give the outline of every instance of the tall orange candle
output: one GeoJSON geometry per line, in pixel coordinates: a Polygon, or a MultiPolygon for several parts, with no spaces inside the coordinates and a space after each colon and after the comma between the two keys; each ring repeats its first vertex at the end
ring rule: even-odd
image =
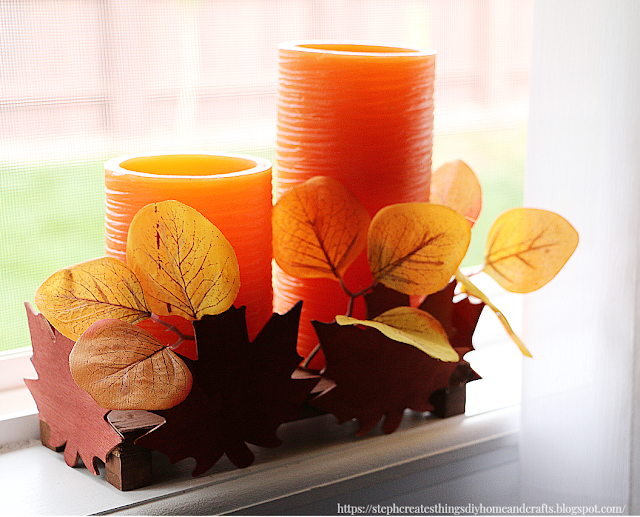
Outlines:
{"type": "Polygon", "coordinates": [[[226,154],[166,154],[153,156],[139,155],[116,158],[105,163],[106,213],[106,254],[126,262],[126,239],[131,220],[142,207],[150,203],[168,200],[177,200],[197,210],[221,230],[236,252],[240,270],[240,292],[235,302],[236,306],[246,305],[247,326],[251,338],[255,336],[272,314],[271,256],[272,167],[270,161],[256,157],[226,154]]]}
{"type": "MultiPolygon", "coordinates": [[[[359,199],[372,216],[382,207],[392,203],[428,200],[431,170],[435,53],[431,51],[370,44],[325,41],[285,42],[279,46],[279,81],[277,107],[277,162],[275,180],[276,199],[293,186],[317,175],[331,176],[343,182],[359,199]]],[[[299,298],[304,300],[298,345],[299,353],[305,357],[316,344],[317,338],[309,320],[332,321],[336,314],[344,314],[348,300],[337,282],[321,279],[294,279],[276,267],[274,274],[274,309],[278,312],[286,312],[299,298]]],[[[364,253],[348,271],[345,282],[353,293],[366,288],[372,280],[364,253]]],[[[356,306],[354,315],[362,317],[364,311],[362,302],[356,306]]],[[[320,360],[310,366],[321,366],[320,360]]]]}

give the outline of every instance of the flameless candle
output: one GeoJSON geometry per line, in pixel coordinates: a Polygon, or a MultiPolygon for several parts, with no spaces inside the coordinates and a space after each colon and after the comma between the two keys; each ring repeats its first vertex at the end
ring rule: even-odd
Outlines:
{"type": "Polygon", "coordinates": [[[106,211],[106,254],[126,262],[126,239],[131,220],[142,207],[150,203],[168,200],[177,200],[197,210],[219,228],[235,250],[240,268],[240,291],[234,305],[246,307],[247,324],[250,337],[254,337],[272,314],[271,256],[272,167],[268,160],[250,156],[223,154],[168,154],[152,156],[140,155],[116,158],[105,163],[106,211]]]}
{"type": "MultiPolygon", "coordinates": [[[[275,180],[276,199],[293,186],[317,175],[331,176],[343,182],[359,199],[372,216],[382,207],[395,202],[428,201],[431,167],[435,52],[417,49],[330,41],[285,42],[279,46],[279,81],[277,107],[277,162],[275,180]]],[[[336,314],[344,314],[348,300],[337,282],[321,279],[301,280],[292,278],[277,267],[274,273],[274,310],[285,312],[299,299],[304,299],[298,348],[305,357],[318,341],[309,320],[332,321],[336,314]]],[[[354,293],[368,286],[372,280],[364,253],[350,269],[345,279],[347,287],[354,293]]],[[[354,315],[363,316],[361,303],[354,315]]]]}

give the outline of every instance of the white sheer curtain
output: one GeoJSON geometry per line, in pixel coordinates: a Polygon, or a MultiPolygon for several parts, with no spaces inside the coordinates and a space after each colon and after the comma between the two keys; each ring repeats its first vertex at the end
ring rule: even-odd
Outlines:
{"type": "Polygon", "coordinates": [[[537,0],[534,9],[533,50],[530,89],[530,111],[524,204],[560,212],[579,230],[581,241],[576,252],[560,275],[548,286],[525,297],[524,336],[536,359],[526,362],[523,375],[521,445],[523,501],[533,504],[602,505],[626,505],[626,512],[639,513],[638,493],[640,418],[640,339],[637,329],[640,322],[640,32],[640,3],[635,0],[537,0]]]}

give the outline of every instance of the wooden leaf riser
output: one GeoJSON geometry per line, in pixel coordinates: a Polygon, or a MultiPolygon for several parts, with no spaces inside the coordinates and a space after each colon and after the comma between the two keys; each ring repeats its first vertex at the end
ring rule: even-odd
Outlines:
{"type": "MultiPolygon", "coordinates": [[[[130,423],[121,422],[111,422],[114,427],[124,434],[124,440],[109,454],[105,463],[105,480],[121,491],[126,491],[145,487],[153,484],[153,472],[152,451],[134,444],[133,440],[143,432],[149,429],[148,425],[142,423],[140,429],[132,428],[130,423]]],[[[465,413],[466,384],[443,390],[439,390],[432,395],[431,399],[434,409],[431,413],[440,418],[447,418],[465,413]]],[[[64,446],[53,447],[47,439],[50,433],[47,423],[41,420],[40,423],[42,444],[58,453],[64,451],[64,446]]],[[[300,419],[312,418],[324,414],[317,409],[306,405],[301,408],[300,419]]]]}
{"type": "MultiPolygon", "coordinates": [[[[151,451],[136,445],[132,442],[140,433],[125,433],[123,441],[110,452],[105,461],[105,480],[121,491],[131,490],[144,487],[152,484],[152,458],[151,451]]],[[[65,446],[52,446],[50,439],[51,432],[48,424],[40,419],[41,443],[55,452],[64,452],[65,446]]]]}
{"type": "Polygon", "coordinates": [[[42,421],[41,430],[48,447],[54,450],[64,448],[65,462],[70,466],[77,466],[81,460],[92,473],[98,474],[98,461],[106,462],[110,452],[122,442],[122,437],[104,418],[109,411],[99,407],[91,397],[76,385],[72,378],[68,363],[68,357],[74,343],[53,329],[42,314],[38,314],[27,304],[27,313],[33,348],[32,362],[38,375],[36,380],[26,379],[25,382],[35,400],[42,421]]]}
{"type": "MultiPolygon", "coordinates": [[[[131,490],[151,485],[153,481],[152,451],[133,443],[135,439],[162,422],[157,415],[143,411],[111,411],[100,408],[84,391],[69,383],[72,379],[69,371],[62,379],[54,380],[41,375],[37,365],[51,358],[43,357],[42,350],[46,348],[37,344],[52,340],[55,346],[51,348],[67,358],[74,343],[55,331],[41,314],[36,314],[27,303],[27,309],[34,348],[34,365],[39,373],[39,380],[24,380],[35,398],[40,412],[41,441],[43,445],[57,452],[63,452],[68,466],[80,466],[79,455],[89,470],[98,476],[99,472],[95,458],[75,451],[102,451],[97,458],[105,463],[105,480],[121,491],[131,490]],[[64,439],[58,430],[60,421],[66,420],[65,414],[69,413],[69,408],[74,408],[72,412],[77,419],[86,414],[102,415],[90,432],[80,432],[64,439]],[[91,446],[75,447],[77,441],[90,442],[91,446]],[[66,384],[66,389],[61,390],[58,383],[66,384]]],[[[465,410],[466,383],[433,392],[430,400],[434,407],[432,414],[441,418],[463,414],[465,410]]],[[[306,404],[301,407],[298,419],[312,418],[324,414],[316,408],[306,404]]]]}

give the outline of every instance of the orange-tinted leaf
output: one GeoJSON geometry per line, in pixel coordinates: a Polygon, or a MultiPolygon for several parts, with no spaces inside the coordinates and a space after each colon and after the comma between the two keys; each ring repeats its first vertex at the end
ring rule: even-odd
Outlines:
{"type": "Polygon", "coordinates": [[[74,381],[94,399],[101,407],[125,410],[151,410],[168,409],[178,404],[185,399],[191,389],[192,379],[191,373],[183,361],[172,351],[161,344],[153,335],[138,327],[119,320],[107,319],[95,323],[79,338],[69,356],[69,364],[74,381]]]}
{"type": "Polygon", "coordinates": [[[134,323],[150,317],[150,310],[145,299],[141,284],[130,268],[118,259],[104,257],[84,262],[58,271],[46,280],[38,289],[35,296],[35,302],[39,310],[56,329],[69,338],[75,341],[94,322],[107,318],[113,318],[134,323]]]}
{"type": "Polygon", "coordinates": [[[511,292],[526,293],[533,291],[545,285],[559,272],[577,247],[578,235],[575,229],[562,217],[555,213],[538,209],[516,208],[503,213],[494,223],[490,230],[487,240],[484,271],[493,278],[503,287],[511,292]]]}
{"type": "Polygon", "coordinates": [[[464,292],[480,300],[494,312],[511,338],[516,344],[520,350],[525,356],[532,357],[532,355],[519,337],[513,330],[505,316],[488,298],[485,294],[472,283],[470,279],[458,270],[456,273],[456,279],[462,284],[464,292]]]}
{"type": "Polygon", "coordinates": [[[476,175],[468,165],[459,159],[444,164],[433,173],[431,178],[430,199],[431,203],[444,205],[454,209],[464,215],[473,227],[481,210],[482,204],[482,192],[480,183],[476,175]]]}
{"type": "Polygon", "coordinates": [[[427,295],[440,290],[448,283],[463,259],[469,245],[471,234],[469,224],[461,214],[450,208],[440,205],[416,202],[390,205],[380,210],[373,219],[369,228],[368,245],[368,259],[374,279],[389,287],[406,294],[415,295],[427,295]]]}
{"type": "Polygon", "coordinates": [[[218,228],[193,208],[176,201],[167,201],[146,205],[133,218],[129,231],[127,245],[127,261],[140,280],[150,306],[155,313],[163,316],[177,315],[191,320],[199,319],[206,314],[217,314],[223,312],[232,305],[238,293],[240,285],[238,262],[233,248],[218,228]]]}
{"type": "Polygon", "coordinates": [[[330,177],[317,176],[291,189],[277,201],[273,214],[273,244],[274,256],[279,266],[287,273],[298,278],[341,278],[348,267],[364,249],[366,245],[366,231],[370,221],[370,215],[354,195],[338,181],[330,177]]]}
{"type": "Polygon", "coordinates": [[[439,321],[428,313],[417,308],[404,306],[400,306],[391,309],[379,315],[372,320],[362,320],[345,316],[336,316],[336,322],[340,325],[360,325],[375,328],[391,339],[414,346],[431,357],[447,362],[458,362],[460,358],[458,354],[449,343],[446,333],[439,321]]]}

